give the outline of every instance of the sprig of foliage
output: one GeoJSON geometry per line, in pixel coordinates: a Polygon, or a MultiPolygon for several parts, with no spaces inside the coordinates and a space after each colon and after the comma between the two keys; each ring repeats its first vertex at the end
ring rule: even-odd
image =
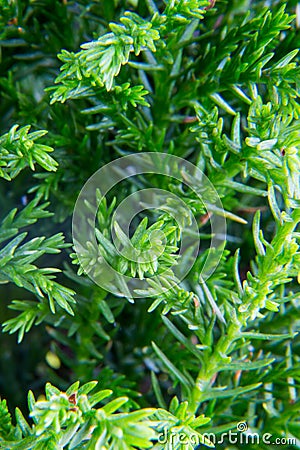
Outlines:
{"type": "MultiPolygon", "coordinates": [[[[3,2],[0,15],[2,51],[0,89],[3,100],[4,134],[0,139],[0,175],[6,180],[0,192],[2,203],[8,198],[17,203],[25,188],[36,197],[21,210],[13,209],[0,224],[0,255],[1,297],[9,283],[28,290],[31,299],[17,300],[20,290],[7,297],[19,315],[4,321],[4,331],[18,332],[19,342],[37,324],[46,323],[51,349],[46,376],[66,391],[47,385],[45,398],[36,400],[30,392],[28,421],[17,408],[14,426],[5,401],[0,402],[0,448],[146,448],[183,450],[180,432],[192,450],[195,437],[200,445],[211,446],[203,432],[218,434],[236,428],[237,421],[246,420],[251,431],[296,438],[292,448],[299,448],[299,317],[299,214],[300,184],[299,123],[299,31],[294,2],[241,2],[189,0],[97,2],[64,2],[43,0],[39,2],[3,2]],[[63,265],[61,250],[67,247],[62,234],[57,232],[57,222],[61,222],[70,241],[70,214],[83,183],[100,167],[124,154],[142,151],[162,152],[188,159],[204,172],[221,196],[225,209],[212,211],[228,218],[227,250],[215,247],[211,264],[221,260],[213,275],[204,281],[200,275],[209,251],[209,214],[184,183],[189,174],[182,174],[182,183],[156,174],[129,179],[100,203],[97,215],[96,247],[86,242],[85,259],[92,269],[102,257],[123,274],[149,280],[134,305],[90,282],[80,266],[77,275],[67,262],[58,282],[53,277],[63,265]],[[201,250],[189,275],[179,284],[172,268],[183,263],[179,252],[181,229],[189,226],[189,217],[170,201],[148,219],[136,220],[137,226],[129,239],[113,216],[118,204],[131,193],[150,187],[166,189],[181,198],[195,216],[201,239],[201,250]],[[35,261],[48,255],[60,255],[51,268],[43,268],[35,261]],[[145,250],[155,255],[151,262],[130,257],[142,255],[145,250]],[[43,217],[42,233],[33,238],[35,222],[43,217]],[[97,384],[91,381],[98,378],[103,389],[92,396],[88,393],[97,384]],[[49,199],[54,216],[47,212],[41,198],[49,199]],[[36,165],[47,171],[30,176],[36,165]],[[166,248],[158,236],[162,230],[167,238],[166,248]],[[78,382],[67,388],[76,378],[88,383],[80,387],[78,382]],[[57,51],[62,65],[58,74],[57,51]],[[55,160],[48,154],[55,148],[55,160]],[[46,145],[35,142],[42,137],[46,145]],[[161,443],[162,433],[168,438],[161,443]]],[[[268,447],[262,443],[249,445],[252,450],[268,447]]],[[[209,189],[204,194],[207,201],[215,194],[209,189]]],[[[190,176],[196,191],[202,185],[190,176]]],[[[80,262],[72,255],[74,266],[80,262]]],[[[238,442],[230,447],[243,448],[238,442]]]]}
{"type": "MultiPolygon", "coordinates": [[[[128,64],[131,51],[138,57],[142,49],[149,49],[155,52],[155,41],[159,39],[159,34],[157,30],[153,29],[151,23],[144,20],[136,14],[127,12],[124,17],[120,19],[121,25],[113,23],[110,24],[111,33],[108,33],[95,41],[81,45],[83,50],[76,54],[64,50],[58,57],[65,63],[61,68],[62,72],[56,80],[56,83],[61,83],[61,87],[57,88],[52,96],[52,102],[59,101],[65,102],[68,98],[73,98],[91,95],[95,92],[99,94],[103,93],[112,89],[114,79],[119,73],[122,65],[128,64]],[[106,89],[101,89],[104,85],[106,89]]],[[[143,97],[148,93],[142,86],[130,87],[130,83],[126,83],[116,89],[116,94],[119,94],[125,104],[125,96],[133,104],[138,104],[147,105],[143,97]]]]}
{"type": "Polygon", "coordinates": [[[8,133],[4,134],[0,139],[0,167],[1,165],[0,176],[8,180],[15,178],[21,170],[28,166],[33,170],[35,170],[34,164],[37,163],[43,168],[48,171],[56,171],[58,163],[47,153],[54,151],[52,150],[54,149],[46,145],[38,144],[35,141],[45,135],[47,131],[43,130],[29,133],[31,126],[26,126],[18,129],[19,125],[14,125],[8,133]]]}
{"type": "MultiPolygon", "coordinates": [[[[266,309],[274,312],[278,311],[279,305],[276,301],[276,288],[290,282],[295,273],[295,269],[299,268],[299,246],[292,236],[292,232],[297,226],[300,220],[299,210],[295,210],[291,220],[280,227],[271,244],[264,240],[259,228],[258,214],[254,221],[254,240],[258,255],[253,275],[248,271],[247,278],[242,285],[239,279],[237,266],[235,269],[235,279],[240,295],[240,305],[237,312],[228,302],[226,306],[228,316],[224,315],[229,323],[225,334],[213,345],[209,346],[209,350],[204,350],[202,367],[197,379],[194,391],[194,407],[198,407],[201,398],[205,399],[215,374],[226,366],[228,370],[232,370],[231,365],[232,358],[227,356],[240,346],[239,340],[245,338],[242,331],[245,326],[250,327],[255,319],[261,316],[260,310],[266,309]]],[[[245,367],[251,370],[250,360],[245,367]]],[[[263,365],[271,362],[266,360],[263,365]]]]}
{"type": "Polygon", "coordinates": [[[25,331],[29,331],[34,322],[40,323],[48,313],[48,308],[45,302],[45,295],[47,296],[51,312],[55,314],[55,303],[72,315],[73,313],[70,303],[74,303],[74,291],[61,285],[53,280],[55,274],[60,270],[56,268],[38,268],[32,263],[45,254],[56,254],[66,247],[62,233],[57,234],[49,238],[41,237],[31,239],[22,244],[27,236],[27,232],[19,232],[22,228],[35,223],[38,219],[50,217],[53,215],[45,210],[49,203],[39,204],[39,197],[33,200],[21,211],[17,215],[17,209],[13,209],[3,220],[0,226],[2,248],[0,252],[0,279],[2,284],[11,282],[35,294],[40,303],[36,304],[30,301],[13,301],[11,308],[16,310],[23,311],[18,317],[11,319],[4,323],[4,331],[19,332],[19,343],[22,339],[25,331]]]}
{"type": "Polygon", "coordinates": [[[15,448],[20,441],[21,436],[23,436],[22,445],[29,449],[48,448],[66,448],[70,449],[81,448],[96,448],[100,446],[109,446],[118,449],[124,448],[124,441],[127,449],[135,449],[138,442],[139,448],[148,448],[152,445],[151,441],[155,436],[155,431],[151,428],[152,422],[147,419],[156,411],[150,408],[132,412],[122,413],[116,413],[129,400],[125,397],[115,398],[99,408],[94,407],[112,394],[112,390],[102,390],[92,395],[88,395],[96,386],[98,382],[91,382],[79,387],[79,382],[75,382],[66,392],[62,392],[50,384],[46,385],[45,399],[36,401],[31,391],[28,395],[28,402],[30,417],[33,421],[32,426],[27,422],[19,409],[16,410],[16,418],[17,424],[15,428],[10,423],[10,432],[8,436],[1,435],[0,446],[8,449],[15,448]]]}

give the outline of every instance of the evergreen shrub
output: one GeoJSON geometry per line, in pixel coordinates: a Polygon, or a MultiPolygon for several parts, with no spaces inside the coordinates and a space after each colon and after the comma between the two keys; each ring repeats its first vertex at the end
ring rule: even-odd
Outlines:
{"type": "Polygon", "coordinates": [[[300,237],[300,169],[299,42],[300,10],[298,1],[224,0],[0,0],[0,104],[1,120],[0,149],[1,203],[0,240],[1,347],[0,364],[0,449],[189,449],[207,447],[242,449],[300,448],[300,403],[297,395],[300,387],[299,327],[300,237]],[[156,166],[152,173],[135,174],[134,164],[126,168],[128,177],[105,192],[93,185],[93,202],[87,196],[79,223],[73,224],[74,233],[87,239],[77,247],[72,231],[72,216],[80,191],[94,173],[126,156],[144,157],[156,166]],[[129,223],[115,214],[119,206],[133,195],[140,210],[129,223]],[[183,234],[200,244],[196,253],[180,251],[183,234]],[[138,279],[143,288],[130,290],[125,279],[138,279]],[[141,196],[146,189],[152,193],[152,207],[141,196]],[[87,231],[95,209],[94,235],[87,231]],[[226,219],[226,231],[212,225],[226,219]],[[105,262],[118,273],[117,277],[105,270],[105,262]],[[181,272],[186,265],[190,268],[184,277],[181,272]],[[158,189],[168,194],[160,198],[158,189]]]}

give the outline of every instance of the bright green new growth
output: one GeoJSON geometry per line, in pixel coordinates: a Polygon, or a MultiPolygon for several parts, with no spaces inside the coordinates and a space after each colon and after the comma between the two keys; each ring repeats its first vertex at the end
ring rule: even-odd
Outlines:
{"type": "Polygon", "coordinates": [[[18,125],[15,125],[8,133],[2,136],[0,140],[1,158],[0,166],[1,166],[0,176],[8,180],[16,177],[21,170],[28,166],[33,170],[35,170],[34,164],[37,163],[46,170],[51,171],[56,171],[58,163],[47,154],[54,149],[48,146],[34,143],[35,141],[46,134],[48,132],[43,130],[29,133],[30,127],[29,125],[18,130],[18,125]]]}
{"type": "MultiPolygon", "coordinates": [[[[0,175],[4,181],[0,192],[3,209],[0,231],[0,270],[1,296],[17,314],[4,316],[3,332],[16,333],[23,349],[36,324],[42,338],[39,347],[44,368],[44,347],[55,355],[63,368],[40,369],[40,380],[51,380],[46,386],[46,396],[36,400],[30,390],[28,397],[29,415],[17,408],[12,420],[5,400],[0,400],[0,449],[193,449],[199,445],[212,446],[204,433],[237,432],[237,422],[246,422],[253,433],[291,439],[289,448],[300,448],[300,432],[298,391],[300,384],[299,368],[300,184],[299,32],[296,2],[284,2],[244,1],[158,0],[51,2],[46,0],[28,3],[3,1],[0,7],[2,57],[0,87],[4,123],[0,140],[0,175]],[[92,268],[101,256],[122,274],[148,280],[149,288],[140,293],[144,299],[121,298],[103,290],[86,277],[76,254],[70,251],[61,229],[65,230],[66,240],[71,243],[71,215],[81,187],[96,170],[120,156],[141,151],[170,153],[190,161],[205,173],[222,199],[225,211],[215,210],[214,215],[224,214],[228,224],[227,247],[215,272],[205,283],[201,276],[211,237],[206,210],[184,183],[155,174],[132,178],[102,200],[98,208],[96,228],[97,248],[87,242],[84,259],[92,268]],[[112,217],[117,205],[132,192],[148,187],[163,188],[180,197],[193,213],[199,226],[202,248],[192,269],[184,281],[174,286],[173,264],[180,265],[180,226],[187,226],[189,218],[168,204],[179,223],[166,210],[139,217],[129,239],[112,217]],[[131,244],[140,253],[145,250],[161,255],[153,262],[129,261],[131,244]],[[112,229],[127,252],[128,258],[120,256],[112,239],[112,229]],[[163,253],[160,239],[149,241],[152,232],[164,231],[167,243],[163,253]],[[6,208],[11,189],[17,193],[11,199],[18,208],[6,208]],[[16,288],[7,297],[5,289],[14,284],[16,288]],[[100,391],[90,395],[99,381],[100,391]],[[169,443],[162,443],[162,435],[168,435],[169,443]],[[56,54],[63,64],[58,68],[56,54]],[[51,255],[49,268],[45,255],[51,255]],[[158,273],[156,281],[148,277],[158,273]],[[161,287],[172,287],[162,293],[161,287]]],[[[275,445],[252,442],[249,449],[273,449],[275,445]]],[[[245,448],[242,443],[229,444],[231,449],[245,448]]],[[[221,250],[215,249],[216,261],[221,250]]]]}

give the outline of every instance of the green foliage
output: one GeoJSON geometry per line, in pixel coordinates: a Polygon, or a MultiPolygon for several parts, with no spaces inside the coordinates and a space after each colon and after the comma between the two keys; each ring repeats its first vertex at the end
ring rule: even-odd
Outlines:
{"type": "Polygon", "coordinates": [[[6,400],[2,400],[0,403],[0,423],[1,429],[0,433],[1,437],[5,439],[9,438],[11,433],[13,432],[13,426],[11,420],[11,416],[8,410],[6,400]]]}
{"type": "Polygon", "coordinates": [[[74,303],[73,294],[75,293],[70,289],[62,286],[52,279],[56,276],[52,275],[60,270],[56,268],[38,268],[32,263],[45,254],[55,254],[60,253],[61,249],[66,247],[62,233],[59,233],[49,238],[41,237],[31,239],[22,244],[27,236],[27,232],[20,232],[21,229],[36,222],[38,219],[43,218],[51,217],[52,214],[46,211],[47,203],[40,205],[38,204],[39,198],[35,198],[22,211],[17,214],[17,209],[13,209],[2,222],[0,227],[2,246],[0,253],[0,280],[3,284],[13,282],[18,286],[27,289],[36,295],[40,303],[36,304],[33,302],[24,300],[22,301],[14,300],[10,307],[18,311],[23,311],[18,317],[11,319],[4,323],[4,330],[12,333],[18,330],[19,334],[19,341],[21,341],[25,331],[29,331],[35,321],[39,322],[44,319],[49,312],[50,307],[51,312],[55,314],[55,303],[73,315],[73,312],[69,303],[74,303]],[[48,298],[49,306],[45,300],[45,294],[48,298]],[[4,243],[9,239],[9,243],[4,243]]]}
{"type": "MultiPolygon", "coordinates": [[[[126,440],[127,444],[126,448],[133,449],[138,441],[139,448],[151,448],[151,441],[156,435],[151,427],[152,423],[146,419],[156,411],[150,408],[127,413],[115,413],[129,400],[125,397],[117,398],[107,403],[101,408],[93,408],[100,402],[112,394],[111,390],[102,390],[92,395],[88,395],[96,386],[98,382],[91,382],[79,387],[79,383],[75,382],[66,392],[62,392],[50,384],[46,386],[46,399],[36,401],[31,391],[28,396],[28,406],[33,423],[31,427],[22,414],[20,410],[16,409],[16,427],[8,434],[9,439],[0,441],[1,445],[8,449],[14,448],[19,445],[20,437],[24,435],[22,448],[66,448],[70,449],[81,448],[95,448],[106,445],[116,448],[122,448],[122,441],[126,440]]],[[[7,429],[8,424],[4,423],[7,429]]]]}
{"type": "Polygon", "coordinates": [[[8,180],[16,177],[21,170],[28,166],[33,170],[35,170],[34,164],[37,163],[46,170],[51,171],[55,171],[57,168],[57,162],[47,154],[54,149],[48,146],[34,143],[36,140],[45,135],[48,131],[38,131],[30,133],[29,134],[30,126],[23,127],[18,130],[18,125],[15,125],[9,132],[1,137],[0,144],[1,158],[0,165],[1,167],[0,176],[8,180]]]}
{"type": "MultiPolygon", "coordinates": [[[[17,334],[20,351],[32,356],[37,365],[29,369],[15,355],[15,344],[4,334],[0,364],[14,388],[21,370],[25,380],[35,379],[28,396],[29,415],[23,402],[12,417],[9,412],[20,396],[7,396],[8,389],[0,376],[1,395],[8,398],[0,401],[0,449],[21,449],[182,449],[213,446],[207,435],[236,431],[238,422],[247,422],[250,433],[291,439],[289,448],[300,448],[299,389],[300,174],[299,101],[299,6],[293,1],[263,1],[150,0],[86,1],[67,2],[42,0],[38,2],[2,1],[0,7],[1,78],[0,195],[2,207],[0,229],[0,286],[3,333],[17,334]],[[208,188],[202,193],[201,181],[183,170],[177,179],[156,173],[129,177],[102,197],[97,190],[96,241],[87,240],[81,260],[72,249],[71,217],[77,197],[86,181],[95,171],[121,156],[144,151],[155,153],[159,166],[161,153],[183,157],[204,172],[222,200],[224,210],[217,207],[208,212],[196,194],[212,204],[216,193],[208,188]],[[142,212],[131,222],[129,237],[113,214],[126,197],[148,188],[162,189],[172,195],[156,209],[142,212]],[[92,282],[86,274],[86,267],[110,283],[101,262],[106,261],[121,274],[148,282],[135,301],[130,293],[118,296],[92,282]],[[201,242],[195,263],[183,281],[179,281],[174,269],[186,263],[179,251],[183,229],[189,230],[194,215],[201,242]],[[213,232],[208,221],[219,216],[227,218],[226,248],[209,248],[213,232]],[[201,274],[209,254],[211,267],[218,265],[207,280],[201,274]],[[190,211],[172,202],[175,194],[190,211]],[[40,336],[31,352],[30,336],[40,336]],[[48,379],[45,397],[41,385],[48,379]],[[98,381],[102,389],[92,395],[98,381]],[[186,188],[188,180],[195,190],[186,188]],[[36,401],[31,390],[40,396],[36,401]]],[[[250,442],[249,449],[275,449],[275,444],[250,442]]],[[[243,442],[229,443],[227,437],[224,444],[232,449],[243,449],[243,442]]],[[[120,277],[115,288],[125,289],[120,277]]]]}

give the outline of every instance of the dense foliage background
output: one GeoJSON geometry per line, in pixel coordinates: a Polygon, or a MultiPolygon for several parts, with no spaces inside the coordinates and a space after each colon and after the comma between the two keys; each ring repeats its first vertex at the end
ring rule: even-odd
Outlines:
{"type": "MultiPolygon", "coordinates": [[[[46,381],[65,391],[74,382],[99,381],[99,390],[112,389],[112,398],[129,397],[101,415],[145,408],[161,408],[154,418],[152,410],[145,410],[156,432],[180,424],[185,433],[235,431],[237,422],[246,421],[251,431],[296,439],[285,448],[300,448],[299,390],[299,275],[300,271],[299,240],[300,159],[299,150],[299,37],[300,11],[298,1],[221,0],[217,1],[177,0],[106,0],[96,1],[0,0],[0,114],[0,198],[1,202],[0,249],[0,305],[1,319],[0,392],[12,414],[16,406],[28,417],[27,392],[30,388],[42,402],[46,381]],[[152,312],[148,311],[154,300],[146,297],[134,304],[103,290],[79,272],[72,250],[71,219],[75,201],[86,180],[99,168],[122,155],[144,151],[170,153],[189,160],[205,172],[222,197],[228,228],[226,251],[214,275],[203,285],[198,281],[206,250],[205,244],[188,279],[166,296],[157,296],[152,312]],[[212,419],[207,424],[200,414],[212,419]],[[199,414],[198,422],[189,419],[199,414]]],[[[32,415],[40,424],[30,430],[17,412],[18,428],[11,425],[4,401],[0,408],[0,448],[146,448],[156,441],[146,424],[131,438],[108,427],[106,444],[100,426],[82,433],[72,444],[57,442],[73,405],[77,385],[68,392],[69,403],[58,402],[59,391],[48,390],[47,404],[36,406],[32,415]],[[47,416],[52,402],[60,413],[55,420],[47,416]],[[143,434],[146,442],[137,440],[143,434]]],[[[161,186],[162,180],[156,177],[125,183],[109,195],[99,218],[99,229],[107,239],[115,195],[117,203],[140,186],[161,186]]],[[[205,211],[179,183],[173,182],[169,188],[192,206],[204,243],[210,232],[205,211]]],[[[166,230],[174,225],[165,217],[160,217],[166,230]]],[[[82,415],[80,427],[96,417],[82,415]]],[[[276,448],[262,444],[248,444],[248,448],[276,448]]],[[[170,232],[170,245],[176,245],[180,239],[170,232]]],[[[174,442],[172,448],[188,448],[174,442]]],[[[152,214],[150,224],[159,219],[152,214]]],[[[243,448],[233,444],[226,448],[243,448]]]]}

